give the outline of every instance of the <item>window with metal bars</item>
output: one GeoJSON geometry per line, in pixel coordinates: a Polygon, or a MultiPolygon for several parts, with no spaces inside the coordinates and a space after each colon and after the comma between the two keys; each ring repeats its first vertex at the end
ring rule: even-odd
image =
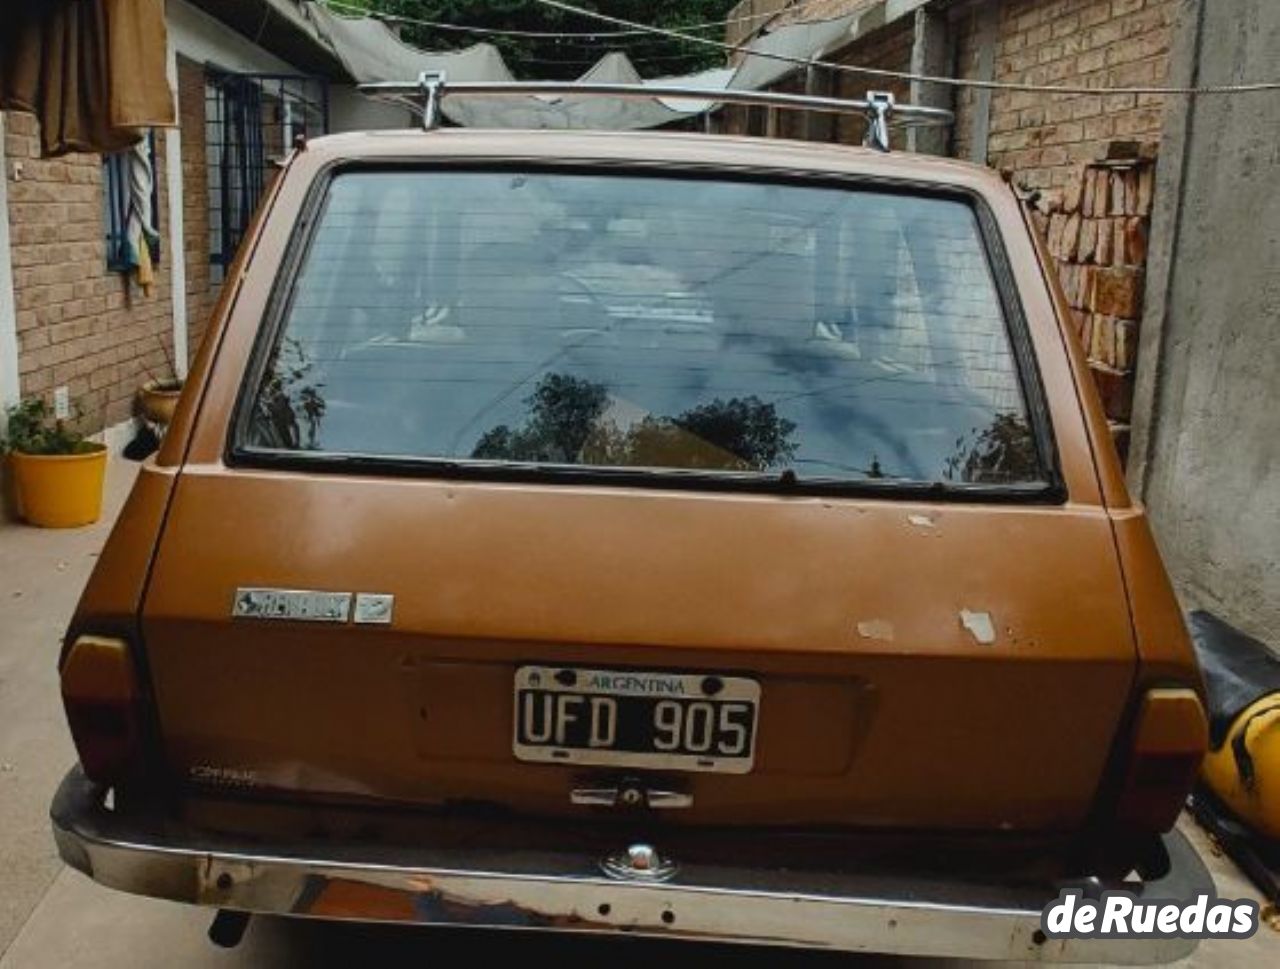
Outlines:
{"type": "Polygon", "coordinates": [[[324,78],[301,75],[233,73],[211,67],[206,70],[206,155],[209,213],[211,280],[220,282],[281,159],[288,153],[298,136],[315,137],[328,130],[328,86],[324,78]]]}

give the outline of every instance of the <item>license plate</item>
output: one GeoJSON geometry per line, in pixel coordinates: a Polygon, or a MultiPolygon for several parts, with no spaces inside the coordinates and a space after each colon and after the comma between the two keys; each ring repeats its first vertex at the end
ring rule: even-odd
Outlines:
{"type": "Polygon", "coordinates": [[[748,773],[753,765],[760,687],[757,681],[740,677],[529,665],[517,669],[514,685],[515,721],[513,752],[521,761],[735,773],[748,773]]]}

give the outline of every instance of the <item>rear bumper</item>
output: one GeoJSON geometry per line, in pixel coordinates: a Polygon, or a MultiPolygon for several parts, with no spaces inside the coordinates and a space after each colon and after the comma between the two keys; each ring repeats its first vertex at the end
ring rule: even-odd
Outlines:
{"type": "MultiPolygon", "coordinates": [[[[422,845],[394,851],[349,845],[302,846],[242,843],[164,822],[133,818],[105,807],[103,793],[75,767],[62,782],[51,807],[53,829],[62,860],[104,885],[128,892],[232,910],[321,918],[605,933],[618,932],[695,940],[916,955],[1068,962],[1161,963],[1184,957],[1195,947],[1195,940],[1046,940],[1039,934],[1041,911],[1057,894],[1053,887],[1015,889],[961,881],[874,878],[849,872],[792,871],[698,865],[683,866],[672,881],[660,884],[613,880],[602,875],[597,859],[582,853],[422,845]]],[[[1164,838],[1169,870],[1135,891],[1150,898],[1189,898],[1214,889],[1211,878],[1193,849],[1176,833],[1164,838]]]]}

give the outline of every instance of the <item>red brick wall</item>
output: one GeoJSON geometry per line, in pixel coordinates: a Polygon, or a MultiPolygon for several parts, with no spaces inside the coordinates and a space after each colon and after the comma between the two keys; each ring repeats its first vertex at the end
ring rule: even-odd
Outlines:
{"type": "Polygon", "coordinates": [[[172,320],[168,258],[172,242],[165,234],[167,203],[164,170],[164,131],[155,133],[162,256],[151,297],[106,267],[102,162],[99,155],[71,155],[58,159],[40,160],[36,119],[30,115],[9,111],[5,116],[5,143],[19,355],[20,391],[24,396],[47,393],[64,384],[84,412],[83,429],[92,432],[130,417],[135,389],[151,376],[168,376],[172,349],[172,320]]]}
{"type": "MultiPolygon", "coordinates": [[[[1162,84],[1166,78],[1176,0],[1005,0],[1000,9],[995,54],[995,80],[1064,85],[1149,86],[1162,84]]],[[[1104,156],[1106,144],[1114,140],[1159,141],[1163,118],[1163,97],[1148,95],[1048,95],[1031,92],[997,92],[992,95],[988,161],[993,167],[1012,169],[1026,186],[1042,188],[1065,186],[1084,164],[1104,156]]],[[[967,77],[977,76],[978,50],[975,26],[978,4],[958,10],[955,22],[958,73],[967,77]]],[[[957,156],[968,157],[975,95],[971,90],[957,95],[955,141],[957,156]]]]}
{"type": "Polygon", "coordinates": [[[211,282],[208,183],[206,160],[205,107],[205,71],[202,65],[180,56],[178,60],[178,97],[182,144],[183,213],[189,355],[195,357],[217,297],[218,288],[211,282]]]}

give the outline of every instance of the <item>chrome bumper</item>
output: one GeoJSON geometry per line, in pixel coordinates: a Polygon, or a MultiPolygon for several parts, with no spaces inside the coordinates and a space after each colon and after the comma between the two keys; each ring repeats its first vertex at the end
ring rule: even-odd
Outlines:
{"type": "MultiPolygon", "coordinates": [[[[234,910],[322,918],[604,933],[616,932],[695,940],[868,952],[1010,960],[1152,964],[1181,959],[1195,947],[1195,940],[1046,940],[1039,930],[1042,908],[1057,895],[1055,888],[1015,889],[958,881],[872,878],[855,873],[770,870],[692,865],[681,868],[673,880],[659,884],[612,880],[601,875],[596,858],[562,852],[519,852],[423,845],[395,852],[327,845],[319,852],[283,846],[269,850],[157,822],[145,823],[104,807],[103,793],[76,768],[63,780],[51,807],[53,829],[62,860],[104,885],[133,893],[234,910]]],[[[1150,898],[1190,898],[1214,888],[1206,868],[1179,833],[1164,838],[1170,864],[1167,874],[1134,890],[1150,898]]]]}

